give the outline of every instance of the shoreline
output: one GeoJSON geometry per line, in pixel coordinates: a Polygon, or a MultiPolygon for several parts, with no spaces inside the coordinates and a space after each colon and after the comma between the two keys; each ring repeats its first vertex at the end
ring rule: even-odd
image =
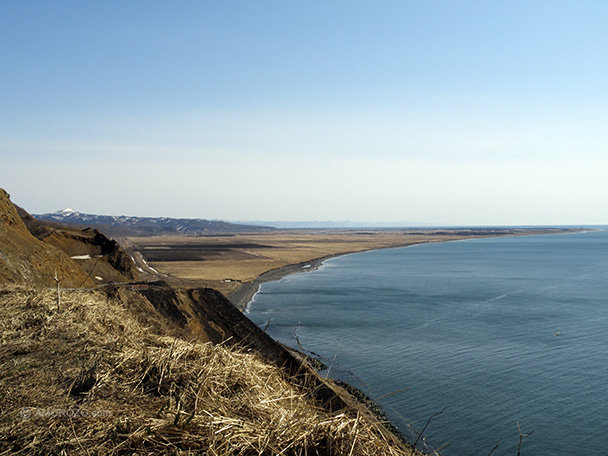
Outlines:
{"type": "Polygon", "coordinates": [[[247,306],[258,292],[261,285],[267,282],[277,281],[289,275],[313,271],[319,268],[326,260],[354,253],[361,253],[359,252],[346,252],[338,254],[330,255],[295,264],[291,264],[265,272],[256,277],[252,282],[245,282],[236,290],[226,296],[232,303],[236,307],[241,311],[245,311],[247,306]]]}
{"type": "Polygon", "coordinates": [[[445,239],[421,240],[415,241],[411,240],[401,245],[386,246],[338,253],[325,256],[294,264],[289,264],[279,268],[270,270],[263,273],[250,282],[243,282],[239,288],[226,296],[232,303],[238,309],[242,312],[246,310],[248,305],[253,299],[258,292],[262,284],[268,282],[277,281],[289,275],[317,270],[326,260],[356,253],[360,253],[378,250],[409,247],[422,244],[451,242],[481,239],[520,236],[531,236],[561,234],[570,234],[583,232],[594,231],[593,229],[570,229],[566,228],[558,229],[549,229],[542,232],[536,232],[532,229],[516,232],[497,234],[473,235],[463,235],[450,239],[445,239]]]}
{"type": "MultiPolygon", "coordinates": [[[[264,283],[279,280],[289,275],[317,270],[327,260],[352,254],[388,249],[413,247],[418,245],[463,240],[467,240],[467,238],[452,239],[412,242],[402,245],[374,248],[364,250],[347,252],[325,256],[296,264],[292,264],[263,273],[250,282],[245,283],[234,292],[226,296],[238,310],[246,314],[247,307],[259,290],[260,286],[264,283]]],[[[344,381],[332,379],[336,386],[344,390],[344,394],[348,396],[361,406],[368,410],[375,418],[384,423],[388,430],[399,440],[409,446],[420,437],[418,443],[417,454],[434,455],[440,455],[435,448],[409,424],[406,424],[406,429],[400,429],[394,426],[388,418],[381,406],[372,399],[362,390],[344,381]]],[[[313,356],[292,347],[288,347],[289,351],[296,352],[301,356],[322,362],[313,356]]],[[[344,400],[345,395],[338,395],[344,400]]],[[[502,235],[497,237],[506,237],[502,235]]]]}
{"type": "Polygon", "coordinates": [[[243,282],[239,288],[226,296],[235,307],[244,313],[248,305],[259,291],[260,286],[264,283],[276,281],[293,274],[309,272],[316,270],[326,261],[331,259],[353,254],[362,253],[380,250],[411,247],[417,245],[452,241],[466,239],[464,237],[460,239],[430,240],[410,241],[401,245],[383,246],[361,250],[348,251],[329,255],[293,264],[289,264],[279,268],[270,270],[263,273],[250,282],[243,282]]]}
{"type": "MultiPolygon", "coordinates": [[[[528,236],[554,234],[572,234],[593,231],[595,230],[563,230],[550,232],[533,232],[505,234],[491,236],[464,236],[454,239],[440,239],[413,241],[400,245],[339,253],[295,264],[291,264],[280,268],[268,271],[260,275],[250,282],[245,283],[238,289],[226,297],[241,311],[245,313],[248,306],[253,300],[263,283],[280,280],[288,275],[317,270],[326,260],[347,255],[391,248],[402,248],[425,244],[462,241],[468,240],[517,236],[522,235],[528,236]]],[[[413,440],[418,442],[418,448],[426,454],[439,454],[433,446],[407,422],[404,429],[397,429],[386,416],[382,407],[373,400],[362,390],[342,381],[333,379],[339,386],[345,389],[350,396],[373,413],[380,420],[386,422],[390,431],[404,442],[411,445],[413,440]],[[422,437],[419,441],[417,437],[422,437]]],[[[293,348],[289,349],[299,351],[293,348]]]]}

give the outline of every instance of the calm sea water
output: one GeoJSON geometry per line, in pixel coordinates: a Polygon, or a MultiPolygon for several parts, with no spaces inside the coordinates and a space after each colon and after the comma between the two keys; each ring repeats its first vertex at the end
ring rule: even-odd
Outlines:
{"type": "Polygon", "coordinates": [[[269,335],[293,347],[300,345],[330,366],[330,375],[355,385],[375,399],[407,387],[408,390],[377,400],[393,423],[407,434],[409,425],[420,431],[430,416],[446,407],[444,412],[432,420],[424,436],[436,448],[449,443],[440,453],[445,456],[487,455],[501,438],[500,444],[494,455],[516,455],[519,438],[516,420],[524,433],[533,433],[522,442],[522,455],[608,455],[608,231],[575,234],[501,238],[422,245],[348,255],[327,261],[320,269],[264,284],[248,308],[250,319],[264,327],[270,318],[269,335]]]}

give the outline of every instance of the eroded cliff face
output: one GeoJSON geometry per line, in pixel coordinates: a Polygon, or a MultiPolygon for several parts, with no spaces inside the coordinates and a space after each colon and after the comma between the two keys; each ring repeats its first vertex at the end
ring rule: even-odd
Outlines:
{"type": "MultiPolygon", "coordinates": [[[[159,423],[159,410],[164,410],[168,402],[178,406],[162,426],[170,430],[172,438],[180,434],[182,439],[193,434],[176,427],[182,411],[182,399],[187,393],[200,391],[198,380],[202,365],[190,367],[192,360],[202,360],[194,351],[208,350],[202,342],[211,342],[220,348],[236,346],[235,354],[248,356],[258,363],[262,358],[280,368],[277,378],[296,385],[298,393],[285,396],[289,401],[305,396],[311,398],[315,417],[321,409],[331,413],[328,417],[351,417],[355,429],[363,419],[382,429],[373,416],[338,385],[319,376],[302,357],[277,343],[233,306],[231,302],[216,290],[206,288],[174,289],[162,283],[109,284],[94,290],[66,290],[60,306],[51,290],[31,290],[31,285],[38,287],[55,286],[55,272],[64,287],[79,287],[92,285],[88,275],[69,255],[77,256],[83,246],[112,252],[111,247],[95,230],[73,236],[60,235],[56,228],[46,231],[42,225],[38,227],[65,251],[38,239],[29,231],[6,192],[0,189],[0,266],[1,308],[14,312],[9,319],[14,336],[0,354],[13,367],[18,355],[21,362],[20,368],[34,366],[43,358],[44,373],[38,368],[24,377],[22,370],[13,375],[11,396],[21,395],[21,403],[47,408],[67,400],[72,400],[67,407],[75,408],[84,395],[100,400],[106,408],[111,401],[117,410],[124,410],[127,405],[149,403],[150,408],[142,411],[140,421],[159,423]],[[167,388],[162,384],[167,362],[186,373],[167,388]],[[175,357],[174,347],[190,351],[193,356],[175,357]],[[157,364],[151,365],[151,354],[160,352],[157,364]],[[183,385],[183,391],[173,395],[175,386],[183,385]],[[41,395],[41,381],[47,381],[45,393],[41,395]],[[57,366],[61,367],[62,376],[57,376],[57,366]],[[148,386],[133,389],[135,383],[148,386]],[[30,286],[6,287],[12,284],[30,286]],[[32,361],[22,362],[29,356],[32,361]]],[[[30,448],[38,429],[33,429],[35,434],[17,433],[0,440],[0,447],[10,445],[14,449],[30,448]]],[[[57,431],[73,437],[74,428],[55,428],[47,441],[55,446],[57,431]]],[[[122,438],[123,433],[116,434],[116,421],[113,417],[108,423],[109,436],[122,438]]],[[[251,391],[265,388],[276,389],[276,381],[263,381],[251,391]]],[[[134,426],[132,442],[141,442],[140,427],[134,426]]],[[[226,401],[226,410],[235,409],[235,394],[226,401]]],[[[281,398],[266,401],[254,400],[255,404],[287,402],[281,398]]],[[[227,378],[233,383],[233,366],[227,366],[227,378]]],[[[359,433],[347,446],[352,454],[359,433]]],[[[226,429],[222,421],[221,428],[207,433],[214,436],[226,429]]],[[[197,399],[193,403],[192,420],[196,414],[197,399]]],[[[210,424],[205,411],[203,423],[210,424]]],[[[249,376],[253,368],[245,366],[249,376]]],[[[99,440],[107,443],[108,437],[104,436],[99,440]]],[[[270,435],[263,429],[264,440],[270,435]]],[[[214,394],[211,402],[218,403],[214,394]]],[[[328,422],[323,414],[322,423],[328,422]]],[[[22,427],[13,428],[21,433],[22,427]]]]}
{"type": "Polygon", "coordinates": [[[224,296],[216,290],[209,288],[177,289],[172,288],[162,281],[148,283],[141,282],[128,285],[107,285],[106,289],[111,298],[123,300],[126,306],[133,308],[141,307],[144,312],[150,312],[149,305],[158,313],[160,318],[169,322],[182,337],[217,344],[221,344],[245,346],[262,353],[276,364],[285,365],[293,361],[289,352],[277,343],[243,314],[224,296]],[[143,299],[136,299],[138,294],[143,299]]]}
{"type": "Polygon", "coordinates": [[[25,210],[16,206],[20,216],[30,233],[40,240],[56,247],[68,254],[92,278],[95,283],[120,282],[126,282],[137,280],[139,275],[135,265],[128,253],[114,240],[109,238],[95,228],[84,228],[36,219],[25,210]]]}
{"type": "Polygon", "coordinates": [[[54,230],[40,240],[62,250],[75,259],[82,268],[93,278],[100,283],[112,281],[119,282],[127,282],[137,279],[138,275],[135,265],[127,253],[113,240],[108,238],[98,230],[90,228],[76,229],[63,228],[54,230]]]}
{"type": "Polygon", "coordinates": [[[0,188],[0,284],[27,284],[35,286],[54,286],[56,283],[54,278],[56,273],[62,286],[69,287],[92,286],[93,282],[81,267],[77,264],[64,252],[35,238],[29,231],[20,216],[16,208],[10,200],[10,195],[4,190],[0,188]]]}

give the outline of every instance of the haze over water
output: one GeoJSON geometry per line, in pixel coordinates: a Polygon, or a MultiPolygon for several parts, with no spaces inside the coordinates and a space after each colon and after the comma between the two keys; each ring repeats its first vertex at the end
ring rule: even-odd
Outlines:
{"type": "Polygon", "coordinates": [[[297,348],[296,336],[305,349],[318,355],[331,369],[331,375],[355,385],[374,399],[409,386],[410,389],[378,401],[396,426],[406,431],[408,423],[420,430],[430,415],[447,407],[444,413],[434,418],[424,435],[435,448],[450,442],[441,455],[487,455],[501,437],[500,445],[493,455],[516,455],[518,439],[516,420],[524,432],[534,432],[523,441],[522,455],[598,455],[608,453],[608,298],[608,233],[601,231],[577,234],[500,238],[423,245],[348,255],[327,261],[319,270],[287,277],[277,282],[264,284],[249,308],[249,318],[264,327],[270,318],[269,335],[297,348]]]}

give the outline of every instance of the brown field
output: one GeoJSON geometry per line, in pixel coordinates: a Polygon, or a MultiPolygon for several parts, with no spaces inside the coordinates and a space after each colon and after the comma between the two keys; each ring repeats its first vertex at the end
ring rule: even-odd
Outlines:
{"type": "Polygon", "coordinates": [[[152,268],[176,281],[194,282],[215,288],[226,294],[235,290],[244,282],[250,282],[263,273],[289,265],[308,262],[317,259],[335,255],[372,249],[408,245],[419,242],[430,242],[429,236],[407,236],[402,232],[365,232],[365,233],[337,231],[333,232],[317,232],[307,231],[204,237],[182,237],[174,236],[129,238],[132,248],[143,256],[152,268]]]}
{"type": "Polygon", "coordinates": [[[263,273],[293,265],[342,254],[384,248],[403,246],[427,242],[437,242],[477,237],[550,233],[557,230],[491,229],[461,229],[454,230],[300,230],[265,233],[194,237],[174,236],[140,237],[130,238],[121,240],[144,271],[178,286],[206,286],[214,288],[225,294],[230,294],[245,284],[250,283],[263,273]],[[139,253],[147,261],[142,263],[139,253]]]}

